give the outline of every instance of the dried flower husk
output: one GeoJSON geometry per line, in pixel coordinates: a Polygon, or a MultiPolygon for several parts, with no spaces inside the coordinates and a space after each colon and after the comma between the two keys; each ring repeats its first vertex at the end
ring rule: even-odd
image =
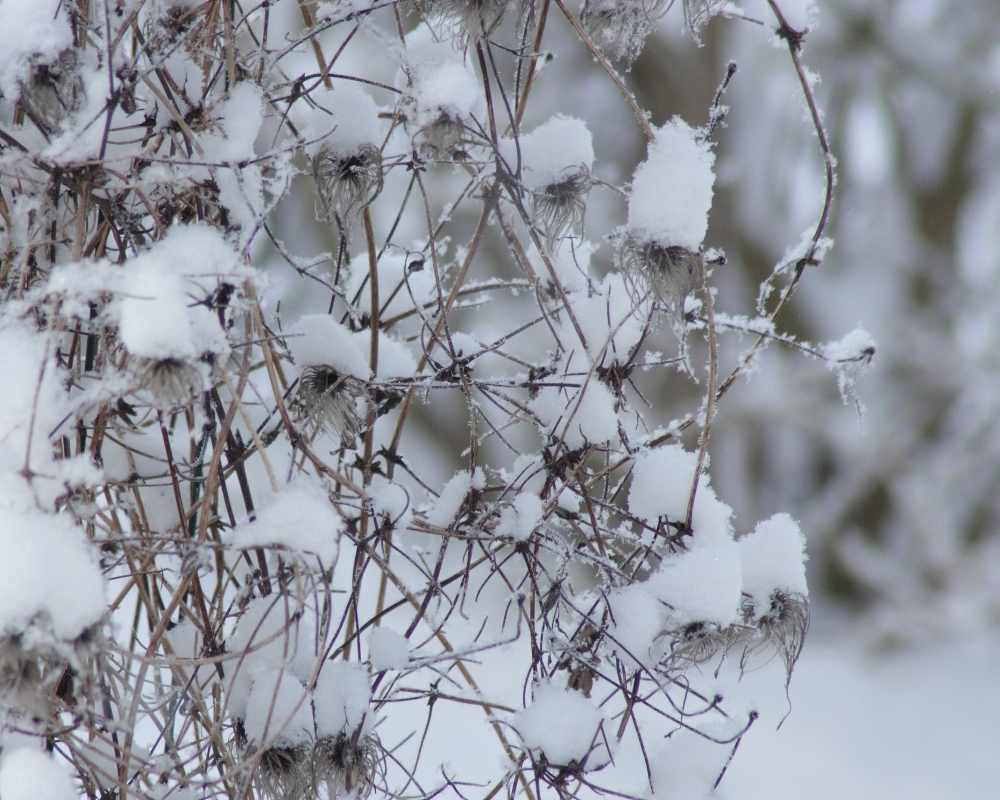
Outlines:
{"type": "Polygon", "coordinates": [[[161,359],[142,358],[137,359],[133,367],[134,375],[139,387],[150,395],[154,406],[165,410],[189,405],[194,402],[203,390],[203,380],[201,371],[196,364],[184,359],[170,357],[161,359]]]}
{"type": "Polygon", "coordinates": [[[781,591],[775,591],[771,597],[770,609],[756,622],[760,644],[756,647],[773,647],[784,662],[789,679],[801,652],[809,625],[810,617],[808,601],[802,594],[796,593],[787,594],[781,591]]]}
{"type": "Polygon", "coordinates": [[[20,634],[13,634],[0,638],[0,700],[5,710],[34,717],[47,716],[46,711],[47,704],[43,687],[45,674],[49,672],[47,659],[25,649],[20,634]]]}
{"type": "Polygon", "coordinates": [[[703,255],[679,246],[665,246],[653,241],[641,241],[627,234],[620,243],[617,254],[618,264],[640,297],[650,292],[668,312],[679,316],[683,315],[684,298],[700,284],[705,268],[703,255]]]}
{"type": "Polygon", "coordinates": [[[318,428],[339,439],[346,445],[351,445],[365,426],[365,416],[359,409],[359,399],[363,408],[367,406],[370,399],[366,384],[357,378],[346,375],[330,366],[317,365],[306,367],[303,371],[296,398],[296,410],[300,417],[307,419],[318,428]]]}
{"type": "Polygon", "coordinates": [[[669,669],[683,669],[687,667],[704,663],[710,660],[726,647],[729,639],[728,632],[715,623],[698,621],[691,623],[669,633],[668,635],[672,642],[671,651],[668,655],[665,663],[669,669]]]}
{"type": "Polygon", "coordinates": [[[45,619],[35,620],[34,630],[6,634],[0,638],[0,707],[3,711],[44,723],[53,721],[58,710],[57,700],[68,706],[74,706],[89,698],[100,650],[100,637],[96,628],[86,630],[72,642],[57,642],[51,638],[51,630],[45,619]]]}
{"type": "Polygon", "coordinates": [[[344,236],[348,236],[366,206],[372,202],[382,190],[383,184],[382,158],[380,150],[372,144],[365,144],[354,154],[345,156],[328,147],[321,149],[313,159],[312,167],[317,193],[320,216],[328,222],[336,224],[344,236]]]}
{"type": "Polygon", "coordinates": [[[788,682],[801,652],[809,625],[810,617],[808,601],[804,595],[777,590],[772,593],[768,610],[758,616],[753,598],[745,594],[742,610],[743,624],[734,628],[733,643],[741,642],[744,648],[741,660],[741,668],[745,668],[753,654],[772,648],[781,657],[786,669],[788,682]]]}
{"type": "Polygon", "coordinates": [[[550,251],[571,231],[578,231],[582,228],[586,207],[586,199],[593,182],[588,169],[581,170],[546,185],[532,193],[533,215],[535,221],[545,234],[547,247],[550,251]]]}
{"type": "Polygon", "coordinates": [[[454,117],[443,110],[439,116],[432,122],[419,129],[413,136],[413,145],[422,157],[432,160],[445,160],[453,157],[460,147],[465,134],[466,127],[462,120],[454,117]]]}
{"type": "Polygon", "coordinates": [[[78,73],[78,63],[76,50],[66,49],[51,64],[41,63],[35,65],[29,79],[21,85],[19,104],[26,114],[48,135],[56,133],[62,121],[81,107],[85,96],[83,83],[78,73]]]}
{"type": "Polygon", "coordinates": [[[423,0],[422,5],[427,14],[443,19],[448,24],[453,39],[463,49],[479,40],[487,38],[499,25],[507,8],[510,4],[509,0],[423,0]]]}
{"type": "Polygon", "coordinates": [[[325,781],[328,797],[335,798],[347,795],[363,800],[370,794],[378,778],[384,770],[384,759],[380,741],[375,734],[364,735],[342,733],[335,736],[318,738],[313,749],[313,771],[316,788],[325,781]]]}
{"type": "Polygon", "coordinates": [[[671,4],[665,0],[585,0],[581,15],[581,21],[588,33],[601,48],[614,53],[615,57],[631,63],[639,54],[647,37],[652,31],[656,20],[664,14],[671,4]]]}
{"type": "Polygon", "coordinates": [[[277,744],[263,751],[260,755],[253,779],[253,785],[259,795],[274,800],[297,800],[311,796],[311,750],[309,744],[301,744],[293,747],[277,744]]]}

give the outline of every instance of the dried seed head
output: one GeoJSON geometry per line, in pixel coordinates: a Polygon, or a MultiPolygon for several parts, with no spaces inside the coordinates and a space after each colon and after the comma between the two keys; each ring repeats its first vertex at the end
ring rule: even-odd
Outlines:
{"type": "Polygon", "coordinates": [[[476,42],[489,36],[501,22],[510,0],[423,0],[422,5],[428,15],[441,18],[446,24],[453,39],[463,49],[476,42]]]}
{"type": "Polygon", "coordinates": [[[434,121],[418,130],[413,137],[413,143],[420,155],[431,160],[445,160],[451,158],[459,148],[465,133],[465,126],[462,121],[451,116],[446,111],[442,111],[440,115],[434,121]]]}
{"type": "Polygon", "coordinates": [[[342,733],[334,737],[323,737],[317,740],[313,748],[312,759],[313,774],[316,788],[322,783],[326,782],[327,794],[330,798],[338,798],[347,795],[363,800],[370,794],[378,778],[384,770],[384,759],[380,741],[375,733],[360,737],[342,733]]]}
{"type": "Polygon", "coordinates": [[[274,800],[291,800],[310,796],[311,770],[309,745],[303,744],[293,747],[273,746],[262,752],[253,779],[253,784],[259,795],[274,800]]]}
{"type": "Polygon", "coordinates": [[[40,661],[36,654],[24,651],[20,635],[8,635],[0,639],[0,703],[6,708],[21,714],[33,709],[41,695],[43,679],[40,661]]]}
{"type": "Polygon", "coordinates": [[[617,255],[619,266],[626,275],[637,295],[641,296],[651,292],[670,314],[683,315],[684,297],[698,286],[704,272],[704,260],[702,255],[680,246],[664,246],[652,241],[642,242],[629,235],[624,237],[619,247],[617,255]]]}
{"type": "Polygon", "coordinates": [[[100,635],[97,629],[88,629],[73,642],[58,641],[52,637],[50,621],[43,616],[35,619],[28,633],[10,634],[0,637],[0,711],[41,721],[52,721],[57,711],[56,697],[65,705],[76,705],[90,696],[91,678],[95,671],[94,662],[99,656],[100,635]]]}
{"type": "Polygon", "coordinates": [[[797,593],[789,594],[776,590],[772,595],[770,609],[758,621],[757,626],[763,645],[774,647],[784,662],[789,680],[802,649],[810,620],[808,601],[805,596],[797,593]]]}
{"type": "Polygon", "coordinates": [[[36,64],[28,81],[21,84],[21,93],[18,102],[26,114],[50,136],[57,131],[62,120],[80,108],[85,96],[84,87],[77,70],[77,56],[74,50],[68,49],[63,51],[52,64],[36,64]]]}
{"type": "Polygon", "coordinates": [[[316,186],[320,217],[331,223],[336,223],[342,235],[348,236],[364,208],[372,202],[383,189],[382,155],[378,148],[370,144],[365,144],[355,153],[348,156],[337,155],[329,148],[322,148],[313,159],[312,168],[316,186]]]}
{"type": "Polygon", "coordinates": [[[596,44],[606,51],[613,52],[616,58],[623,59],[630,63],[638,56],[648,35],[652,32],[656,20],[664,14],[670,5],[666,0],[585,0],[581,15],[581,21],[596,44]]]}
{"type": "Polygon", "coordinates": [[[810,616],[807,598],[801,594],[776,591],[772,594],[770,605],[766,612],[758,616],[753,598],[745,595],[742,611],[744,623],[741,627],[742,632],[736,639],[744,643],[744,651],[741,658],[741,667],[745,667],[752,656],[765,649],[774,649],[782,659],[786,669],[788,682],[801,652],[809,625],[810,616]]]}
{"type": "Polygon", "coordinates": [[[683,668],[707,662],[726,646],[728,634],[715,623],[705,622],[693,622],[669,633],[672,643],[672,649],[666,659],[667,666],[671,669],[683,668]]]}
{"type": "Polygon", "coordinates": [[[201,372],[196,365],[186,360],[175,358],[155,359],[141,358],[136,360],[133,370],[139,387],[151,396],[153,405],[164,410],[191,405],[203,390],[203,381],[201,372]]]}
{"type": "Polygon", "coordinates": [[[579,230],[582,226],[586,208],[586,197],[592,185],[592,180],[588,170],[583,169],[566,177],[546,185],[533,193],[533,213],[534,219],[546,236],[546,244],[550,251],[572,230],[579,230]]]}
{"type": "Polygon", "coordinates": [[[297,411],[301,417],[310,420],[316,427],[341,440],[343,444],[350,446],[365,426],[364,414],[359,410],[359,399],[365,407],[370,398],[364,381],[343,374],[328,365],[306,366],[300,380],[297,396],[297,411]]]}

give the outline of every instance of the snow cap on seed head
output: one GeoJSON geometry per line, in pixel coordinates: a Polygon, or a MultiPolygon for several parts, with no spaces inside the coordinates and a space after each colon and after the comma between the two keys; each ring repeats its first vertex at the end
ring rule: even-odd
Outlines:
{"type": "Polygon", "coordinates": [[[678,246],[696,253],[700,249],[706,235],[713,194],[715,157],[710,144],[699,139],[698,132],[676,117],[656,131],[656,139],[649,144],[647,159],[636,168],[629,194],[627,232],[637,241],[654,243],[664,247],[678,246]]]}

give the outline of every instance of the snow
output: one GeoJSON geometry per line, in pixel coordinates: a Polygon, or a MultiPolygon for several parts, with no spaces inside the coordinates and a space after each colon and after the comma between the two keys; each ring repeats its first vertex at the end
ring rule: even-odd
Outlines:
{"type": "Polygon", "coordinates": [[[636,168],[629,195],[627,230],[640,242],[654,242],[664,247],[679,246],[696,252],[700,249],[707,231],[708,216],[712,203],[714,178],[713,166],[715,158],[710,145],[697,139],[698,132],[677,117],[656,130],[656,139],[649,145],[647,159],[636,168]]]}
{"type": "Polygon", "coordinates": [[[722,748],[687,729],[677,732],[651,753],[651,765],[653,790],[652,795],[656,800],[708,800],[716,796],[713,791],[714,784],[723,767],[728,756],[727,748],[722,748]]]}
{"type": "Polygon", "coordinates": [[[206,225],[191,224],[173,226],[162,240],[129,261],[130,265],[122,280],[120,289],[124,296],[120,305],[120,338],[132,355],[154,359],[191,359],[207,352],[219,354],[228,352],[227,334],[220,326],[216,310],[209,308],[207,303],[222,279],[241,282],[249,274],[242,266],[239,257],[217,230],[206,225]]]}
{"type": "Polygon", "coordinates": [[[300,681],[288,671],[281,669],[268,669],[255,673],[245,715],[245,731],[249,740],[260,745],[271,742],[284,746],[294,746],[309,741],[313,730],[313,723],[308,694],[300,681]]]}
{"type": "Polygon", "coordinates": [[[334,736],[342,732],[353,733],[364,723],[366,728],[373,722],[368,712],[371,695],[369,676],[363,665],[356,662],[346,662],[338,660],[325,662],[317,680],[313,695],[316,721],[316,731],[319,736],[334,736]]]}
{"type": "Polygon", "coordinates": [[[252,160],[256,155],[254,144],[265,117],[264,99],[260,88],[251,81],[242,81],[232,88],[227,99],[217,110],[217,127],[200,137],[205,161],[233,165],[233,168],[217,168],[211,175],[219,187],[219,201],[229,212],[230,224],[238,225],[242,231],[240,242],[243,247],[249,244],[248,237],[257,232],[257,222],[264,214],[263,176],[261,165],[241,163],[252,160]]]}
{"type": "Polygon", "coordinates": [[[373,672],[378,672],[391,669],[406,669],[409,663],[409,644],[406,638],[396,632],[384,627],[376,627],[368,637],[369,658],[373,672]]]}
{"type": "MultiPolygon", "coordinates": [[[[580,693],[560,688],[547,682],[535,685],[533,702],[529,707],[515,715],[512,725],[527,748],[542,751],[550,764],[566,766],[575,761],[580,764],[593,747],[603,747],[603,738],[599,731],[603,718],[599,710],[580,693]]],[[[588,760],[588,766],[596,766],[592,758],[588,760]]]]}
{"type": "Polygon", "coordinates": [[[864,408],[857,399],[855,388],[858,380],[868,369],[876,351],[874,339],[859,326],[840,340],[822,345],[821,351],[827,360],[827,368],[837,373],[838,388],[845,403],[853,396],[858,404],[859,414],[864,408]]]}
{"type": "MultiPolygon", "coordinates": [[[[669,521],[680,522],[686,520],[693,478],[697,467],[697,455],[671,443],[636,456],[628,500],[630,512],[654,525],[660,517],[666,517],[669,521]]],[[[732,509],[718,498],[710,484],[710,479],[707,473],[700,477],[691,520],[693,535],[688,544],[693,547],[711,544],[723,544],[733,536],[732,509]]]]}
{"type": "MultiPolygon", "coordinates": [[[[460,358],[464,357],[467,358],[480,353],[484,348],[475,337],[474,333],[468,333],[460,331],[450,333],[451,345],[456,357],[460,358]]],[[[469,362],[469,365],[474,364],[476,359],[469,362]]]]}
{"type": "Polygon", "coordinates": [[[34,622],[43,627],[32,632],[41,636],[45,626],[51,625],[51,632],[59,641],[70,642],[102,619],[106,606],[103,578],[91,548],[85,538],[83,530],[75,524],[69,514],[47,514],[33,505],[29,489],[20,476],[4,476],[4,489],[0,494],[0,595],[0,634],[20,633],[34,622]]]}
{"type": "Polygon", "coordinates": [[[561,438],[568,450],[578,450],[589,444],[604,444],[618,436],[618,419],[615,410],[615,398],[611,391],[595,377],[591,377],[586,386],[578,390],[550,387],[542,387],[527,406],[536,415],[552,437],[561,438]]]}
{"type": "MultiPolygon", "coordinates": [[[[580,292],[569,299],[587,342],[589,350],[595,359],[604,347],[605,351],[600,361],[603,367],[617,360],[620,364],[626,362],[643,335],[644,320],[636,312],[622,276],[616,273],[609,273],[588,293],[580,292]]],[[[564,323],[563,328],[568,336],[576,336],[571,324],[564,323]]]]}
{"type": "Polygon", "coordinates": [[[260,546],[279,545],[295,552],[314,554],[325,569],[333,568],[338,558],[340,537],[344,529],[344,521],[335,511],[324,489],[318,485],[301,480],[284,489],[270,504],[259,510],[257,520],[240,524],[231,535],[232,545],[244,549],[260,546]]]}
{"type": "Polygon", "coordinates": [[[537,493],[541,492],[545,483],[545,467],[543,459],[537,455],[522,454],[517,456],[510,471],[505,470],[501,472],[503,478],[513,487],[537,493]]]}
{"type": "Polygon", "coordinates": [[[434,121],[442,112],[454,119],[468,118],[478,106],[480,97],[479,85],[471,71],[464,64],[451,63],[440,65],[433,69],[428,69],[421,74],[416,87],[416,99],[418,110],[418,123],[426,125],[434,121]]]}
{"type": "Polygon", "coordinates": [[[671,607],[673,620],[678,626],[696,622],[712,622],[724,628],[737,620],[743,583],[739,549],[733,541],[712,544],[666,558],[660,567],[645,583],[651,594],[671,607]]]}
{"type": "Polygon", "coordinates": [[[1000,761],[996,757],[996,742],[1000,741],[1000,679],[995,668],[1000,654],[1000,642],[995,635],[879,653],[865,646],[857,629],[853,635],[837,628],[819,633],[811,631],[789,687],[792,712],[779,730],[775,730],[781,715],[761,719],[744,739],[720,786],[720,794],[730,800],[841,800],[846,797],[868,800],[903,798],[910,800],[994,800],[1000,781],[1000,761]]]}
{"type": "Polygon", "coordinates": [[[0,767],[0,796],[5,800],[76,800],[79,796],[68,773],[57,764],[51,756],[31,747],[19,747],[8,752],[5,750],[0,767]]]}
{"type": "Polygon", "coordinates": [[[818,15],[816,0],[784,0],[780,5],[781,12],[789,26],[798,31],[812,30],[816,27],[818,15]]]}
{"type": "Polygon", "coordinates": [[[420,128],[433,124],[442,116],[455,121],[466,120],[481,113],[483,105],[481,85],[468,61],[447,41],[438,41],[426,23],[422,23],[406,36],[405,71],[396,81],[397,86],[408,94],[408,101],[414,108],[413,122],[420,128]]]}
{"type": "MultiPolygon", "coordinates": [[[[593,166],[594,156],[592,137],[584,121],[573,117],[556,115],[530,133],[521,136],[519,140],[523,182],[526,188],[533,190],[541,189],[550,184],[558,183],[580,172],[589,172],[593,166]]],[[[512,169],[516,168],[516,151],[511,143],[505,142],[504,155],[512,169]]]]}
{"type": "Polygon", "coordinates": [[[697,455],[677,445],[669,444],[644,453],[636,457],[633,465],[632,480],[628,498],[629,510],[635,515],[653,523],[662,516],[674,521],[681,521],[686,518],[692,480],[697,466],[697,455]]]}
{"type": "Polygon", "coordinates": [[[635,669],[638,665],[650,668],[664,658],[670,641],[661,635],[666,630],[667,608],[642,584],[633,584],[608,595],[608,601],[613,621],[610,632],[615,650],[628,668],[635,669]]]}
{"type": "Polygon", "coordinates": [[[300,368],[310,366],[328,366],[344,374],[367,381],[371,376],[367,358],[359,338],[327,314],[305,315],[287,331],[287,342],[293,358],[300,368]]]}
{"type": "Polygon", "coordinates": [[[474,477],[469,471],[459,471],[445,485],[433,506],[426,516],[427,523],[436,527],[445,528],[451,525],[466,499],[470,490],[474,488],[481,489],[485,484],[485,477],[481,470],[477,469],[474,477]]]}
{"type": "MultiPolygon", "coordinates": [[[[26,449],[31,435],[31,469],[41,476],[50,475],[55,471],[54,457],[44,438],[47,432],[54,429],[72,410],[63,390],[62,374],[52,366],[52,355],[45,336],[35,331],[25,320],[0,320],[0,368],[5,400],[0,405],[0,480],[0,501],[12,501],[16,483],[21,479],[14,475],[23,468],[26,449]],[[40,373],[43,363],[47,365],[40,384],[40,373]]],[[[48,504],[66,490],[62,484],[51,485],[43,478],[33,481],[34,491],[45,490],[46,496],[38,501],[48,504]]]]}
{"type": "MultiPolygon", "coordinates": [[[[379,331],[378,344],[378,379],[388,379],[411,376],[416,372],[417,362],[407,345],[397,340],[392,336],[379,331]]],[[[369,330],[354,332],[354,348],[362,354],[366,365],[370,364],[370,351],[371,334],[369,330]]]]}
{"type": "Polygon", "coordinates": [[[193,359],[198,355],[196,342],[188,315],[183,283],[179,275],[164,271],[160,265],[149,260],[144,264],[132,266],[128,280],[128,296],[122,301],[120,333],[121,340],[133,355],[158,359],[174,358],[193,359]]]}
{"type": "Polygon", "coordinates": [[[313,98],[321,110],[311,110],[303,127],[303,134],[307,143],[304,150],[311,157],[321,149],[327,149],[336,158],[347,158],[356,154],[366,145],[380,147],[382,143],[381,124],[378,118],[378,108],[370,95],[353,83],[339,82],[334,91],[313,90],[313,98]]]}
{"type": "Polygon", "coordinates": [[[317,637],[315,615],[307,609],[289,608],[283,598],[265,597],[251,601],[239,621],[233,634],[226,642],[226,652],[245,654],[226,664],[228,714],[232,717],[242,718],[247,713],[248,701],[255,674],[269,670],[286,669],[300,682],[311,681],[317,659],[315,644],[317,637]]]}
{"type": "Polygon", "coordinates": [[[375,513],[388,515],[389,519],[398,525],[405,527],[410,510],[410,499],[405,489],[401,486],[378,474],[372,476],[368,495],[375,513]]]}
{"type": "Polygon", "coordinates": [[[264,119],[264,100],[262,90],[253,81],[242,81],[232,88],[227,99],[217,110],[218,120],[218,129],[200,139],[207,159],[215,161],[232,163],[251,159],[255,157],[254,143],[264,119]]]}
{"type": "Polygon", "coordinates": [[[535,494],[523,491],[515,496],[511,504],[502,510],[499,522],[494,532],[498,536],[512,537],[516,541],[526,541],[537,528],[542,521],[543,505],[541,498],[535,494]]]}
{"type": "Polygon", "coordinates": [[[871,357],[875,351],[875,343],[870,334],[859,326],[839,340],[824,345],[822,351],[825,358],[830,362],[838,362],[859,361],[871,357]]]}
{"type": "Polygon", "coordinates": [[[6,98],[15,99],[19,93],[19,83],[24,81],[30,76],[32,60],[38,63],[52,63],[62,51],[73,46],[73,36],[65,4],[57,0],[3,0],[0,4],[0,91],[6,98]]]}
{"type": "Polygon", "coordinates": [[[797,593],[808,597],[805,570],[805,539],[796,523],[788,514],[780,513],[760,523],[752,533],[741,538],[737,543],[743,568],[744,591],[754,598],[758,612],[767,611],[772,593],[778,589],[787,594],[797,593]]]}
{"type": "Polygon", "coordinates": [[[732,521],[733,511],[727,504],[720,500],[707,480],[707,476],[703,475],[699,483],[692,515],[691,523],[693,531],[689,546],[695,548],[710,544],[723,544],[733,538],[734,530],[732,521]]]}

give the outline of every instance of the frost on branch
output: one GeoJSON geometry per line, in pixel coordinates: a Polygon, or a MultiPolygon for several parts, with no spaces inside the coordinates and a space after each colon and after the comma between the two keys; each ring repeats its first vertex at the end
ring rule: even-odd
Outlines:
{"type": "Polygon", "coordinates": [[[840,340],[826,344],[820,349],[829,369],[836,373],[838,389],[845,404],[853,399],[859,414],[864,410],[856,391],[857,380],[868,370],[876,352],[875,342],[867,332],[858,327],[840,340]]]}

